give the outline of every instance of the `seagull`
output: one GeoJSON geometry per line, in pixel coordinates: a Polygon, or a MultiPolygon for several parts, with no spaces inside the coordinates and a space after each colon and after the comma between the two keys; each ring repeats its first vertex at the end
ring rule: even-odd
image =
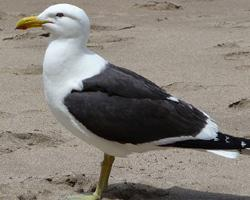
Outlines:
{"type": "Polygon", "coordinates": [[[116,66],[87,48],[90,29],[90,21],[84,10],[73,5],[67,4],[57,4],[49,7],[37,16],[26,17],[21,19],[17,22],[16,29],[24,29],[42,27],[51,33],[52,37],[45,54],[43,64],[43,80],[45,97],[50,109],[58,121],[73,134],[104,152],[104,159],[102,163],[99,181],[93,194],[82,194],[68,197],[69,200],[96,200],[101,199],[103,192],[108,187],[108,180],[115,157],[125,157],[132,153],[141,153],[146,151],[167,149],[171,147],[188,148],[207,151],[229,158],[236,158],[240,153],[249,154],[250,150],[250,140],[225,134],[219,131],[217,124],[209,115],[190,104],[171,95],[149,80],[127,69],[116,66]]]}

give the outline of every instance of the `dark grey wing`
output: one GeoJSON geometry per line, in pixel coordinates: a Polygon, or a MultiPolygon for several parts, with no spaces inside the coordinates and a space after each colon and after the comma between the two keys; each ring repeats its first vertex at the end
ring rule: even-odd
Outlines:
{"type": "Polygon", "coordinates": [[[188,104],[182,101],[174,101],[167,99],[170,95],[166,93],[160,88],[146,79],[130,71],[110,65],[100,74],[89,79],[83,81],[83,91],[73,91],[65,98],[64,102],[71,114],[88,129],[97,135],[108,140],[115,141],[121,143],[129,143],[136,144],[154,141],[170,137],[189,136],[196,136],[206,124],[207,117],[200,111],[188,104]]]}
{"type": "Polygon", "coordinates": [[[101,91],[106,93],[110,95],[114,95],[119,96],[130,98],[141,98],[160,99],[164,100],[171,95],[167,94],[163,89],[159,87],[155,84],[147,79],[127,69],[118,67],[108,63],[106,68],[103,72],[96,76],[83,81],[84,91],[101,91]]]}

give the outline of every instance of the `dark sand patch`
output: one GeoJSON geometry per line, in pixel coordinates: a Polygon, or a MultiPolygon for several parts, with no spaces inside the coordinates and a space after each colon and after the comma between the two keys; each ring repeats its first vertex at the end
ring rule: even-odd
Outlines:
{"type": "Polygon", "coordinates": [[[201,85],[203,84],[193,83],[178,82],[174,82],[167,85],[161,87],[167,91],[173,91],[178,90],[176,91],[183,90],[188,91],[192,90],[190,91],[195,91],[207,89],[207,86],[201,85]]]}
{"type": "Polygon", "coordinates": [[[81,192],[79,193],[88,192],[92,192],[95,188],[96,184],[95,181],[97,180],[85,176],[85,174],[70,174],[66,175],[57,175],[46,178],[44,179],[47,181],[51,184],[58,185],[66,185],[72,187],[74,192],[81,192]]]}
{"type": "Polygon", "coordinates": [[[224,43],[220,43],[214,46],[214,47],[221,48],[238,48],[241,46],[236,43],[238,42],[222,42],[224,43]]]}
{"type": "Polygon", "coordinates": [[[2,141],[6,141],[3,143],[1,143],[0,148],[0,155],[3,154],[10,153],[14,152],[19,149],[31,149],[32,146],[49,147],[55,147],[65,142],[62,138],[58,138],[50,136],[40,133],[35,132],[23,133],[15,133],[11,131],[7,131],[0,133],[0,137],[2,141]]]}
{"type": "Polygon", "coordinates": [[[9,36],[2,38],[3,41],[16,40],[21,40],[34,39],[39,38],[48,37],[51,35],[47,33],[37,32],[24,32],[26,33],[17,34],[13,36],[9,36]]]}
{"type": "Polygon", "coordinates": [[[249,109],[250,107],[250,99],[247,98],[243,98],[239,100],[228,105],[229,108],[242,109],[249,109]]]}
{"type": "Polygon", "coordinates": [[[129,29],[135,28],[136,26],[132,24],[133,25],[122,25],[112,26],[100,25],[96,24],[92,24],[91,26],[91,30],[94,31],[98,32],[107,31],[117,31],[129,29]]]}
{"type": "Polygon", "coordinates": [[[240,70],[245,71],[250,70],[250,65],[239,65],[241,66],[236,66],[235,68],[236,70],[240,70]]]}
{"type": "Polygon", "coordinates": [[[4,111],[0,111],[0,119],[4,119],[11,118],[15,116],[13,113],[6,112],[4,111]]]}
{"type": "Polygon", "coordinates": [[[92,36],[89,41],[89,44],[109,43],[124,42],[135,38],[133,37],[122,37],[114,35],[103,35],[101,36],[92,36]]]}
{"type": "Polygon", "coordinates": [[[42,66],[40,65],[31,64],[31,65],[25,68],[4,68],[0,69],[0,74],[9,73],[9,74],[20,75],[41,75],[42,73],[42,66]]]}
{"type": "Polygon", "coordinates": [[[173,10],[177,10],[182,9],[182,6],[166,1],[162,2],[156,1],[148,1],[147,3],[139,4],[134,4],[134,7],[139,8],[144,8],[150,10],[156,10],[160,11],[173,10]]]}
{"type": "Polygon", "coordinates": [[[250,51],[236,51],[238,52],[233,52],[225,54],[224,57],[225,60],[236,60],[243,59],[250,56],[250,51]]]}

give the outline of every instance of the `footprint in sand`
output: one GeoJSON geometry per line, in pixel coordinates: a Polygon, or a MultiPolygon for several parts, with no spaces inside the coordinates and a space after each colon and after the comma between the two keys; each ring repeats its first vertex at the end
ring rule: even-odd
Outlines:
{"type": "Polygon", "coordinates": [[[117,31],[129,29],[135,28],[136,26],[132,24],[126,25],[122,24],[124,25],[109,26],[94,24],[91,25],[91,30],[94,31],[98,32],[107,31],[117,31]]]}
{"type": "Polygon", "coordinates": [[[11,132],[7,131],[5,132],[0,132],[1,143],[0,146],[0,155],[11,153],[15,151],[21,147],[18,145],[13,141],[12,140],[12,139],[7,135],[11,132]]]}
{"type": "Polygon", "coordinates": [[[16,12],[8,14],[13,17],[15,17],[19,19],[19,18],[23,18],[29,16],[29,15],[25,13],[16,12]]]}
{"type": "Polygon", "coordinates": [[[160,22],[168,20],[168,18],[167,17],[163,17],[163,18],[160,17],[155,19],[157,20],[155,21],[160,22]]]}
{"type": "Polygon", "coordinates": [[[88,48],[96,50],[100,50],[104,49],[104,46],[100,44],[90,43],[88,43],[87,46],[88,48]]]}
{"type": "Polygon", "coordinates": [[[103,35],[99,36],[97,35],[95,36],[91,36],[87,45],[89,48],[98,49],[104,49],[105,45],[108,44],[114,43],[127,41],[135,38],[133,37],[122,37],[111,35],[103,35]]]}
{"type": "Polygon", "coordinates": [[[42,74],[42,66],[40,65],[31,64],[31,65],[25,68],[4,68],[0,69],[0,74],[9,73],[9,74],[22,75],[38,75],[42,74]]]}
{"type": "Polygon", "coordinates": [[[120,42],[127,41],[131,39],[135,39],[132,37],[121,37],[113,35],[102,35],[101,37],[95,36],[97,37],[93,37],[90,39],[90,43],[111,43],[120,42]]]}
{"type": "Polygon", "coordinates": [[[45,180],[52,184],[59,185],[66,185],[72,187],[75,192],[91,192],[93,191],[95,186],[95,182],[94,179],[86,177],[85,174],[72,174],[68,175],[57,175],[46,178],[45,180]]]}
{"type": "Polygon", "coordinates": [[[0,20],[5,19],[5,18],[8,14],[2,11],[0,11],[0,20]]]}
{"type": "Polygon", "coordinates": [[[239,65],[241,66],[236,66],[235,69],[238,70],[245,71],[250,70],[250,65],[239,65]]]}
{"type": "MultiPolygon", "coordinates": [[[[0,144],[0,155],[14,152],[19,149],[29,149],[33,146],[44,147],[44,146],[49,147],[55,147],[65,142],[64,140],[60,138],[52,137],[45,135],[41,133],[31,133],[14,133],[10,131],[6,131],[1,133],[0,134],[1,140],[4,142],[0,144]]],[[[50,135],[55,135],[54,133],[50,135]]]]}
{"type": "Polygon", "coordinates": [[[228,105],[229,108],[233,108],[242,110],[246,109],[250,109],[250,99],[248,98],[243,98],[239,100],[228,105]]]}
{"type": "Polygon", "coordinates": [[[195,91],[207,89],[208,86],[205,86],[200,84],[194,83],[178,82],[173,82],[175,83],[171,83],[167,85],[161,87],[167,91],[184,91],[182,90],[187,91],[195,91]]]}
{"type": "Polygon", "coordinates": [[[188,91],[193,91],[206,90],[212,88],[216,88],[220,87],[221,88],[236,87],[236,85],[229,84],[219,85],[213,84],[215,85],[203,85],[198,83],[186,82],[174,82],[167,85],[161,87],[164,89],[168,92],[181,91],[185,92],[188,91]]]}
{"type": "Polygon", "coordinates": [[[42,66],[40,65],[31,64],[31,66],[29,66],[26,68],[17,70],[16,73],[19,75],[38,75],[42,74],[42,66]]]}
{"type": "Polygon", "coordinates": [[[235,52],[231,52],[224,55],[224,59],[227,60],[238,60],[243,59],[247,57],[250,57],[250,51],[239,51],[235,52]]]}
{"type": "Polygon", "coordinates": [[[104,36],[103,42],[106,43],[111,43],[120,42],[127,41],[131,39],[135,39],[132,37],[126,37],[112,36],[106,36],[105,38],[104,36]]]}
{"type": "Polygon", "coordinates": [[[37,198],[38,200],[37,195],[30,191],[28,191],[25,193],[17,196],[17,199],[20,200],[37,200],[37,198]]]}
{"type": "Polygon", "coordinates": [[[214,46],[216,48],[239,48],[240,46],[236,43],[238,42],[222,42],[224,43],[220,43],[214,46]]]}
{"type": "Polygon", "coordinates": [[[246,21],[226,21],[216,22],[214,25],[215,28],[227,28],[242,29],[248,29],[250,26],[250,21],[248,20],[244,20],[246,21]]]}
{"type": "MultiPolygon", "coordinates": [[[[94,34],[92,35],[91,35],[87,45],[88,47],[96,50],[100,50],[104,49],[105,45],[103,44],[111,43],[127,41],[128,40],[133,39],[133,37],[121,37],[113,35],[104,35],[94,34]]],[[[134,28],[137,26],[133,25],[123,25],[125,24],[114,26],[107,26],[103,25],[93,24],[91,27],[91,31],[95,32],[112,31],[120,31],[134,28]]]]}
{"type": "Polygon", "coordinates": [[[146,2],[148,3],[141,4],[137,4],[139,3],[134,4],[134,7],[139,8],[144,8],[150,10],[163,10],[161,11],[166,10],[164,11],[169,10],[177,10],[182,9],[182,6],[178,5],[175,4],[170,2],[164,1],[165,2],[151,1],[146,2]]]}
{"type": "Polygon", "coordinates": [[[221,22],[216,22],[213,26],[213,27],[218,28],[230,28],[236,23],[229,21],[219,21],[221,22]]]}
{"type": "Polygon", "coordinates": [[[0,109],[0,119],[6,119],[14,117],[14,114],[8,112],[2,111],[0,109]]]}
{"type": "Polygon", "coordinates": [[[248,20],[244,21],[242,21],[236,22],[234,26],[231,27],[233,28],[242,29],[246,29],[250,27],[250,21],[248,20]]]}
{"type": "Polygon", "coordinates": [[[24,145],[22,146],[31,146],[38,145],[42,146],[53,147],[57,146],[65,141],[57,138],[53,138],[49,136],[39,133],[12,133],[12,137],[16,139],[20,143],[24,145]]]}
{"type": "Polygon", "coordinates": [[[91,30],[94,31],[100,32],[103,31],[110,31],[115,30],[115,27],[110,26],[106,26],[102,25],[92,24],[91,26],[91,30]]]}
{"type": "Polygon", "coordinates": [[[19,114],[23,115],[30,114],[38,114],[44,111],[40,109],[26,109],[28,110],[21,111],[19,114]]]}
{"type": "Polygon", "coordinates": [[[2,38],[3,41],[16,40],[14,41],[21,40],[33,39],[40,38],[49,37],[50,35],[49,33],[37,32],[24,32],[26,33],[19,34],[13,35],[15,36],[10,36],[2,38]]]}

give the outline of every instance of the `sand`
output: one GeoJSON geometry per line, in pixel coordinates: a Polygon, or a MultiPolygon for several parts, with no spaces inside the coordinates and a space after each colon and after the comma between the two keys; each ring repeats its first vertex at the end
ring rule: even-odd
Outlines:
{"type": "MultiPolygon", "coordinates": [[[[170,2],[139,0],[90,0],[65,0],[65,2],[72,3],[85,9],[93,22],[89,47],[100,54],[114,64],[134,70],[155,82],[172,94],[192,104],[205,111],[217,121],[222,132],[239,136],[250,137],[250,34],[250,0],[174,0],[170,2]]],[[[40,13],[48,6],[62,1],[54,0],[19,0],[6,1],[2,0],[0,4],[0,143],[0,200],[62,200],[68,195],[92,191],[98,178],[102,152],[73,136],[58,123],[49,111],[44,99],[41,74],[43,56],[49,39],[44,31],[39,29],[26,31],[14,30],[15,22],[22,17],[40,13]]],[[[180,149],[166,149],[168,150],[131,155],[127,158],[116,158],[110,179],[110,186],[104,195],[104,199],[142,200],[199,200],[223,200],[250,199],[250,156],[241,156],[234,161],[203,152],[180,149]]]]}

